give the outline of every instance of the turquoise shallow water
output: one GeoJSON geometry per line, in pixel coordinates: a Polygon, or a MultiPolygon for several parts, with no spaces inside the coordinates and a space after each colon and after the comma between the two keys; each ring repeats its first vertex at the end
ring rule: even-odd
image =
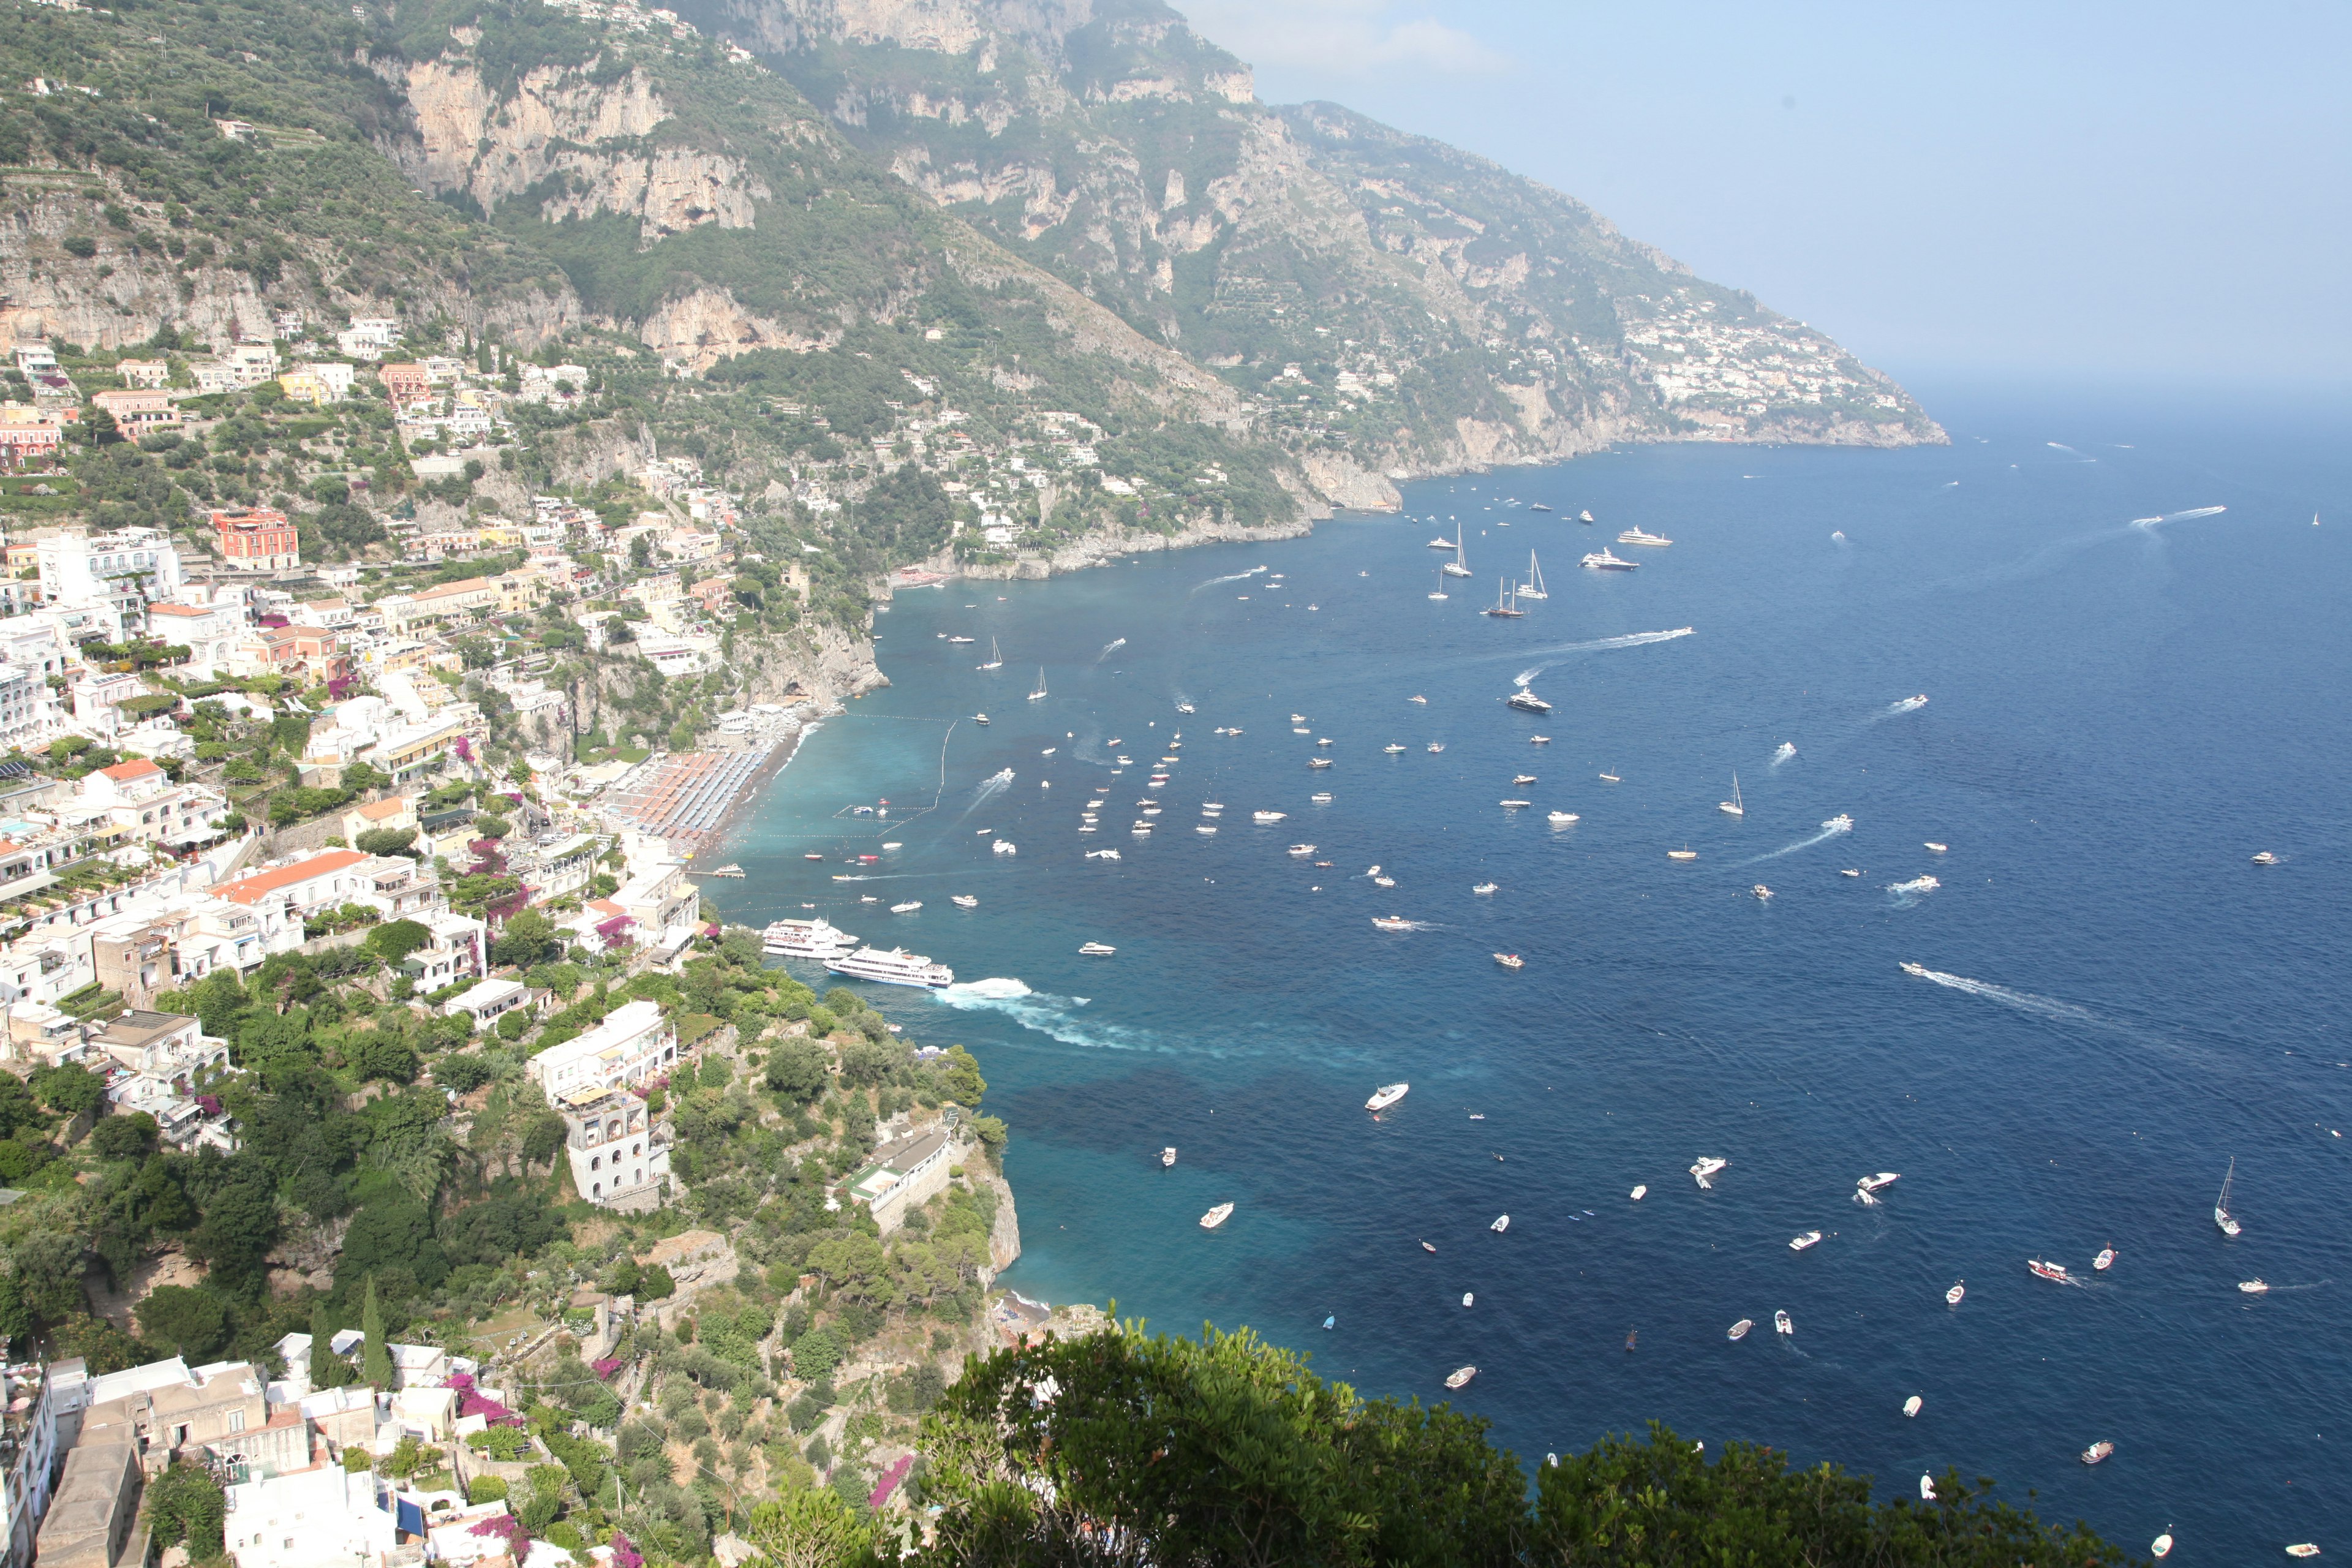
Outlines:
{"type": "Polygon", "coordinates": [[[1108,1300],[1167,1331],[1248,1323],[1367,1390],[1437,1399],[1454,1366],[1482,1369],[1460,1399],[1528,1459],[1659,1417],[1694,1438],[1755,1438],[1875,1475],[1891,1489],[1951,1464],[2141,1549],[2169,1524],[2182,1562],[2236,1562],[2302,1539],[2352,1543],[2342,1409],[2352,1384],[2346,967],[2352,479],[2340,409],[2279,411],[1956,397],[1952,448],[1894,453],[1667,447],[1408,488],[1407,518],[1340,518],[1303,541],[1156,555],[1066,579],[908,593],[877,624],[890,688],[816,732],[722,851],[752,873],[709,896],[751,924],[815,906],[854,932],[948,962],[963,984],[945,996],[866,988],[919,1039],[972,1045],[1007,1121],[1027,1252],[1007,1281],[1037,1299],[1108,1300]],[[1579,572],[1576,559],[1636,522],[1675,540],[1629,574],[1579,572]],[[1517,622],[1476,614],[1534,550],[1550,590],[1517,622]],[[1437,604],[1433,519],[1462,522],[1472,578],[1437,604]],[[2029,1256],[2084,1273],[2105,1245],[2119,1261],[2080,1289],[2032,1279],[2029,1256]],[[2209,1214],[2231,1156],[2244,1235],[2225,1241],[2209,1214]],[[1360,1108],[1373,1086],[1402,1079],[1412,1092],[1377,1121],[1360,1108]],[[1557,709],[1538,720],[1502,706],[1519,675],[1557,709]],[[1879,1208],[1850,1201],[1857,1176],[1901,1172],[1879,1208]],[[1702,1153],[1732,1161],[1706,1194],[1684,1170],[1702,1153]],[[1149,841],[1128,834],[1146,798],[1163,805],[1149,841]],[[2095,1470],[2074,1455],[2102,1437],[2118,1451],[2095,1470]],[[1195,1221],[1225,1199],[1238,1210],[1215,1234],[1195,1221]],[[1718,813],[1737,770],[1746,816],[1718,813]],[[1076,832],[1097,790],[1103,832],[1076,832]]]}

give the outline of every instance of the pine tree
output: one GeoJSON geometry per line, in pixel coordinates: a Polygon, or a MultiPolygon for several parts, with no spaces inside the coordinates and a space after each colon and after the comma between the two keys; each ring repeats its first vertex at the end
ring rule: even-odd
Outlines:
{"type": "Polygon", "coordinates": [[[367,1279],[363,1309],[362,1327],[365,1339],[362,1367],[364,1381],[382,1390],[390,1390],[393,1384],[393,1369],[385,1341],[383,1318],[373,1274],[367,1279]]]}
{"type": "Polygon", "coordinates": [[[331,1342],[332,1338],[324,1302],[314,1304],[310,1325],[310,1382],[314,1391],[342,1387],[352,1380],[352,1371],[346,1359],[332,1352],[331,1342]]]}

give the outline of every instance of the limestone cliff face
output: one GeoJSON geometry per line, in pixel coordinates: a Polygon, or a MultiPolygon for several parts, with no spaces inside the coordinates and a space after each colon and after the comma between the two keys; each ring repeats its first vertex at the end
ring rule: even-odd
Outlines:
{"type": "Polygon", "coordinates": [[[729,356],[759,349],[782,349],[803,353],[829,344],[832,335],[811,336],[745,309],[729,290],[706,286],[664,302],[639,325],[638,337],[662,357],[702,370],[729,356]]]}

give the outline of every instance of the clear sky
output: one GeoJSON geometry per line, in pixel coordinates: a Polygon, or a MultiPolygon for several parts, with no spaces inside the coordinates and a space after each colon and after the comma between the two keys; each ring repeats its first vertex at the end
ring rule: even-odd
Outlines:
{"type": "Polygon", "coordinates": [[[1696,4],[1677,0],[1172,0],[1205,35],[1254,63],[1265,101],[1328,100],[1477,153],[1561,189],[1716,281],[1748,289],[1893,372],[2210,381],[2281,378],[2344,384],[2352,371],[2352,3],[2179,3],[1696,4]]]}

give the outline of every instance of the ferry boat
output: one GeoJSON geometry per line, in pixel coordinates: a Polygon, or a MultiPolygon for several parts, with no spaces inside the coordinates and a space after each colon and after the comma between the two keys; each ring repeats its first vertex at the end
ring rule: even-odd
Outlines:
{"type": "Polygon", "coordinates": [[[2280,863],[2280,858],[2271,851],[2257,852],[2251,858],[2252,864],[2263,866],[2273,866],[2280,863]]]}
{"type": "Polygon", "coordinates": [[[1384,1110],[1404,1098],[1411,1085],[1404,1081],[1379,1087],[1365,1103],[1365,1110],[1375,1112],[1384,1110]]]}
{"type": "Polygon", "coordinates": [[[1176,1146],[1166,1146],[1160,1151],[1160,1162],[1163,1169],[1172,1167],[1176,1162],[1178,1152],[1176,1146]]]}
{"type": "Polygon", "coordinates": [[[1662,535],[1650,533],[1636,526],[1620,532],[1617,542],[1637,546],[1663,548],[1670,545],[1674,542],[1671,539],[1662,535]]]}
{"type": "Polygon", "coordinates": [[[762,943],[765,953],[808,959],[825,959],[856,949],[859,940],[819,917],[812,920],[780,920],[764,928],[762,943]]]}
{"type": "Polygon", "coordinates": [[[1499,1234],[1506,1232],[1509,1226],[1510,1217],[1507,1213],[1499,1215],[1491,1223],[1489,1227],[1491,1231],[1499,1234]]]}
{"type": "Polygon", "coordinates": [[[1965,1296],[1965,1281],[1958,1281],[1945,1293],[1945,1298],[1948,1305],[1957,1306],[1965,1296]]]}
{"type": "Polygon", "coordinates": [[[1253,813],[1253,821],[1259,825],[1270,825],[1286,819],[1286,814],[1279,811],[1257,810],[1253,813]]]}
{"type": "Polygon", "coordinates": [[[1444,1380],[1444,1384],[1448,1389],[1458,1390],[1465,1386],[1477,1374],[1478,1369],[1474,1365],[1465,1365],[1448,1375],[1444,1380]]]}
{"type": "Polygon", "coordinates": [[[1552,711],[1552,705],[1524,688],[1514,692],[1507,700],[1507,705],[1519,710],[1540,714],[1547,714],[1552,711]]]}
{"type": "Polygon", "coordinates": [[[2101,1440],[2088,1447],[2079,1457],[2084,1465],[2095,1465],[2101,1463],[2114,1453],[2116,1446],[2112,1441],[2101,1440]]]}
{"type": "Polygon", "coordinates": [[[1792,1251],[1803,1251],[1819,1244],[1823,1235],[1818,1230],[1813,1230],[1803,1233],[1792,1238],[1789,1245],[1792,1251]]]}
{"type": "Polygon", "coordinates": [[[894,914],[907,914],[919,911],[922,907],[920,900],[908,900],[890,906],[890,911],[894,914]]]}
{"type": "Polygon", "coordinates": [[[1777,1310],[1774,1314],[1774,1321],[1776,1331],[1783,1335],[1793,1336],[1793,1327],[1790,1318],[1785,1310],[1777,1310]]]}
{"type": "Polygon", "coordinates": [[[1090,956],[1109,956],[1115,953],[1116,950],[1114,946],[1096,942],[1089,942],[1083,944],[1078,951],[1080,955],[1090,956]]]}
{"type": "Polygon", "coordinates": [[[1526,962],[1520,955],[1509,953],[1496,952],[1492,955],[1497,964],[1509,970],[1516,971],[1523,969],[1526,962]]]}
{"type": "Polygon", "coordinates": [[[966,895],[952,895],[950,901],[958,908],[968,909],[977,908],[979,901],[976,896],[966,895]]]}
{"type": "Polygon", "coordinates": [[[1720,1157],[1702,1157],[1690,1165],[1689,1170],[1702,1189],[1711,1189],[1712,1184],[1709,1178],[1727,1167],[1729,1160],[1720,1157]]]}
{"type": "Polygon", "coordinates": [[[1601,551],[1588,553],[1581,558],[1580,564],[1584,569],[1601,571],[1629,571],[1637,569],[1639,563],[1614,556],[1613,552],[1605,548],[1601,551]]]}
{"type": "Polygon", "coordinates": [[[1202,1215],[1199,1223],[1202,1229],[1214,1229],[1222,1226],[1234,1212],[1234,1204],[1228,1202],[1215,1205],[1202,1215]]]}
{"type": "Polygon", "coordinates": [[[1388,917],[1373,917],[1372,922],[1378,930],[1385,931],[1408,931],[1413,929],[1413,922],[1402,916],[1391,915],[1388,917]]]}
{"type": "Polygon", "coordinates": [[[2071,1279],[2063,1266],[2056,1263],[2030,1258],[2028,1262],[2029,1270],[2037,1277],[2059,1283],[2072,1283],[2071,1279]]]}
{"type": "Polygon", "coordinates": [[[866,945],[847,955],[836,954],[826,959],[824,966],[829,973],[881,983],[922,988],[940,988],[953,984],[953,973],[948,966],[932,962],[928,956],[907,953],[903,949],[881,950],[866,945]]]}

